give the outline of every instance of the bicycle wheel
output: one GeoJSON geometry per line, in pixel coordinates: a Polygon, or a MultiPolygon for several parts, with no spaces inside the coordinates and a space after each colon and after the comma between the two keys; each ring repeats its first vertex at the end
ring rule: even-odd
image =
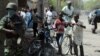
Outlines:
{"type": "Polygon", "coordinates": [[[53,53],[55,53],[53,49],[49,48],[43,48],[45,49],[41,49],[38,54],[38,56],[55,56],[55,54],[53,53]]]}
{"type": "Polygon", "coordinates": [[[64,54],[68,54],[70,49],[70,41],[68,37],[64,37],[62,44],[62,53],[64,54]]]}
{"type": "Polygon", "coordinates": [[[41,47],[40,41],[41,42],[40,40],[37,40],[33,42],[32,43],[29,47],[28,52],[30,54],[36,53],[41,47]]]}
{"type": "Polygon", "coordinates": [[[34,43],[33,43],[29,46],[28,50],[28,54],[33,54],[36,50],[34,52],[34,43]]]}
{"type": "Polygon", "coordinates": [[[50,44],[54,47],[53,48],[57,49],[58,48],[57,41],[55,40],[52,41],[54,42],[50,44]]]}

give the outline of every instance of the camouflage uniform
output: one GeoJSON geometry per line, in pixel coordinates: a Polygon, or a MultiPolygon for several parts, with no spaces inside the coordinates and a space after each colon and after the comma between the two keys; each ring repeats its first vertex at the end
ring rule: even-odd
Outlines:
{"type": "Polygon", "coordinates": [[[4,55],[7,56],[21,56],[16,54],[18,54],[18,47],[19,47],[17,43],[17,39],[20,37],[24,37],[23,36],[24,31],[23,24],[24,26],[22,18],[16,14],[14,14],[14,15],[10,17],[7,15],[3,17],[0,21],[0,31],[1,31],[5,32],[4,33],[6,37],[4,40],[4,55]],[[3,30],[3,28],[11,30],[14,30],[15,32],[15,34],[7,32],[4,31],[3,30]]]}

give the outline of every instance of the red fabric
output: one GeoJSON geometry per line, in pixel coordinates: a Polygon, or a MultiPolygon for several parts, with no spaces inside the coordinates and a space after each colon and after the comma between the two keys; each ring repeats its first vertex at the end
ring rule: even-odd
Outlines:
{"type": "Polygon", "coordinates": [[[65,23],[59,19],[56,19],[55,21],[55,25],[54,23],[56,30],[56,32],[61,33],[65,32],[64,31],[65,23]]]}

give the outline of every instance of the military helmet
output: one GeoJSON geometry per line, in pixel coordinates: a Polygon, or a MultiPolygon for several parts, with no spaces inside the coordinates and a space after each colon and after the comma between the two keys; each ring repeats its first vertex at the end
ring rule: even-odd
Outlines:
{"type": "Polygon", "coordinates": [[[17,10],[17,6],[16,3],[13,3],[11,2],[7,4],[6,8],[7,10],[10,9],[17,10]]]}

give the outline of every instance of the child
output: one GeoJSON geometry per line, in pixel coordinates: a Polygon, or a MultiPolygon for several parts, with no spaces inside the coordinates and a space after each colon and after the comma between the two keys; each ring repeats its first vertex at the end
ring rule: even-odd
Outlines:
{"type": "Polygon", "coordinates": [[[74,52],[76,56],[78,56],[78,45],[80,48],[80,56],[84,56],[83,43],[83,28],[87,28],[84,26],[83,27],[83,23],[79,20],[79,14],[76,14],[73,19],[72,21],[73,29],[73,33],[72,37],[73,35],[74,48],[74,52]]]}
{"type": "Polygon", "coordinates": [[[62,56],[62,52],[61,43],[63,41],[61,41],[63,37],[65,25],[66,25],[63,20],[62,17],[63,15],[60,13],[58,18],[56,19],[54,23],[56,34],[56,39],[58,47],[58,54],[61,54],[62,56]]]}

